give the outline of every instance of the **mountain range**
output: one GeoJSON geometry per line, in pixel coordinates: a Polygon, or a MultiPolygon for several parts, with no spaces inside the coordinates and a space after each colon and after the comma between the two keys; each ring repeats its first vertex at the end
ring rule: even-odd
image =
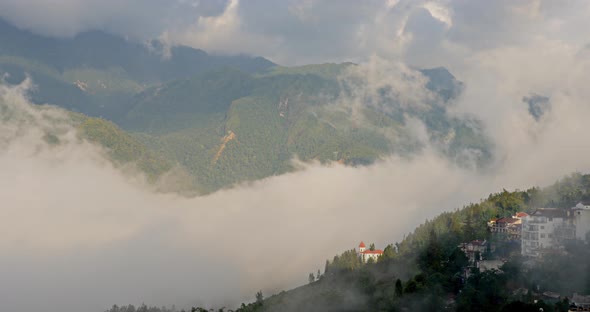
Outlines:
{"type": "Polygon", "coordinates": [[[72,112],[72,118],[84,138],[107,147],[115,164],[136,163],[153,181],[172,168],[189,177],[191,188],[198,193],[206,193],[236,184],[280,174],[293,170],[292,160],[328,162],[334,161],[353,166],[370,164],[392,154],[408,156],[420,150],[423,144],[407,127],[408,120],[419,119],[425,126],[429,142],[443,154],[462,166],[471,164],[475,154],[475,164],[480,167],[490,159],[490,145],[477,121],[447,116],[447,109],[461,93],[463,86],[446,68],[416,69],[420,76],[425,78],[425,88],[435,95],[419,107],[404,105],[396,92],[388,86],[379,87],[374,94],[357,96],[360,105],[353,107],[339,104],[363,87],[343,79],[359,66],[353,63],[308,65],[295,67],[280,66],[262,57],[212,55],[200,50],[184,46],[169,47],[157,40],[139,43],[99,31],[82,33],[72,38],[60,39],[42,37],[0,21],[0,71],[6,84],[17,84],[29,77],[36,87],[29,89],[29,98],[36,104],[51,104],[72,112]]]}

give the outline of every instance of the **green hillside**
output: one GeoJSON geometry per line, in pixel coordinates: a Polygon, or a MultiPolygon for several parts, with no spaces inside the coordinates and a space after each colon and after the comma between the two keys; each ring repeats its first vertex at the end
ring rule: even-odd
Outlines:
{"type": "Polygon", "coordinates": [[[112,123],[103,119],[82,117],[77,117],[76,122],[81,138],[98,144],[107,149],[110,157],[116,165],[125,165],[132,164],[137,166],[137,168],[146,173],[149,179],[154,180],[173,168],[173,163],[158,155],[150,150],[144,145],[112,123]]]}
{"type": "Polygon", "coordinates": [[[542,294],[548,291],[559,294],[586,293],[590,291],[589,267],[587,261],[575,261],[590,256],[590,245],[579,242],[572,242],[561,252],[533,263],[525,264],[520,256],[520,247],[501,234],[494,235],[487,230],[487,223],[491,218],[511,216],[521,211],[532,213],[537,207],[552,207],[569,208],[581,201],[590,200],[590,175],[573,174],[546,188],[532,188],[525,191],[502,192],[489,195],[487,199],[451,212],[446,212],[419,226],[402,241],[385,247],[383,256],[375,263],[361,263],[355,250],[349,250],[327,261],[321,278],[310,280],[310,284],[276,294],[257,302],[242,306],[239,311],[507,311],[568,311],[569,303],[565,297],[550,299],[542,294]],[[504,259],[508,261],[498,270],[481,271],[469,267],[469,260],[457,245],[477,239],[490,241],[497,247],[486,252],[485,259],[504,259]],[[469,270],[469,277],[464,276],[469,270]]]}
{"type": "Polygon", "coordinates": [[[264,77],[269,77],[285,75],[312,75],[320,77],[326,79],[333,79],[344,73],[345,70],[351,66],[356,66],[352,63],[344,63],[340,64],[334,63],[324,63],[326,64],[302,65],[304,66],[290,67],[276,66],[269,69],[268,71],[260,73],[259,76],[264,77]]]}
{"type": "MultiPolygon", "coordinates": [[[[337,77],[331,75],[355,64],[306,66],[302,68],[281,68],[271,73],[253,75],[234,68],[227,67],[162,84],[144,87],[130,79],[124,71],[114,68],[99,70],[86,68],[74,69],[61,73],[48,66],[13,57],[4,57],[4,63],[17,64],[36,74],[33,80],[37,87],[32,99],[48,97],[61,102],[66,109],[98,116],[115,123],[129,133],[125,135],[139,142],[152,153],[157,154],[169,164],[178,164],[196,180],[206,193],[237,183],[260,179],[292,170],[290,161],[296,157],[302,160],[335,161],[351,165],[365,165],[393,153],[408,155],[420,150],[420,146],[405,128],[405,117],[410,116],[424,121],[432,141],[445,146],[441,151],[459,162],[466,149],[478,151],[480,164],[489,158],[489,146],[480,129],[474,127],[478,122],[447,118],[444,107],[433,104],[431,109],[416,111],[399,107],[394,99],[384,98],[379,106],[366,106],[353,119],[350,111],[335,108],[329,104],[337,101],[344,93],[337,77]],[[75,80],[76,84],[67,84],[67,80],[75,80]]],[[[110,132],[103,128],[92,135],[95,140],[107,145],[110,132]]],[[[140,165],[150,176],[157,169],[146,165],[140,165]]],[[[10,76],[16,81],[25,77],[10,76]]]]}
{"type": "MultiPolygon", "coordinates": [[[[231,68],[227,68],[201,74],[189,79],[179,80],[150,88],[134,97],[132,107],[124,118],[118,120],[119,124],[151,148],[181,164],[196,177],[204,188],[211,191],[244,181],[254,180],[291,171],[290,161],[295,157],[305,161],[316,160],[321,162],[336,161],[351,165],[365,165],[393,153],[410,155],[420,150],[420,146],[405,127],[406,115],[424,121],[433,143],[445,146],[441,151],[459,163],[470,163],[470,159],[463,159],[466,150],[476,151],[478,165],[483,165],[489,158],[489,145],[475,121],[446,117],[444,106],[433,102],[428,110],[405,109],[398,105],[395,98],[380,98],[380,106],[366,106],[353,118],[350,111],[334,108],[332,104],[345,95],[337,75],[354,64],[324,64],[290,68],[280,67],[262,74],[253,75],[231,68]]],[[[430,86],[438,91],[453,87],[449,92],[460,92],[460,85],[447,70],[436,69],[430,86]]]]}
{"type": "Polygon", "coordinates": [[[27,77],[31,77],[36,87],[30,90],[31,101],[38,104],[48,103],[91,116],[104,118],[116,122],[132,108],[133,96],[150,87],[177,80],[187,78],[226,67],[233,67],[247,73],[264,72],[276,65],[261,57],[209,55],[203,51],[182,46],[172,47],[168,58],[163,56],[163,44],[155,40],[149,43],[131,42],[120,37],[97,31],[82,33],[73,38],[65,39],[46,38],[14,27],[0,19],[0,74],[7,75],[6,82],[13,84],[19,83],[27,77]]]}
{"type": "Polygon", "coordinates": [[[88,32],[69,39],[56,39],[41,37],[0,22],[0,73],[7,74],[5,81],[10,84],[17,84],[30,77],[35,86],[29,90],[31,101],[40,104],[51,104],[98,119],[90,119],[81,126],[82,134],[112,150],[112,156],[116,162],[138,161],[138,167],[154,178],[174,165],[191,175],[191,180],[198,181],[200,192],[210,192],[242,182],[260,179],[292,170],[290,161],[295,158],[324,162],[335,161],[349,165],[366,165],[392,154],[410,156],[423,148],[406,126],[407,117],[421,120],[426,125],[429,139],[441,152],[461,165],[470,166],[484,166],[491,157],[489,144],[477,120],[465,120],[447,116],[446,109],[462,91],[462,84],[444,68],[422,69],[421,73],[429,80],[425,86],[439,96],[419,108],[402,105],[397,95],[386,87],[372,95],[355,99],[363,107],[355,109],[330,105],[356,93],[354,89],[364,87],[341,77],[358,66],[351,63],[335,64],[331,63],[290,67],[277,66],[264,58],[241,56],[217,56],[187,47],[173,47],[168,59],[159,54],[164,47],[157,40],[149,43],[150,47],[101,32],[88,32]]]}

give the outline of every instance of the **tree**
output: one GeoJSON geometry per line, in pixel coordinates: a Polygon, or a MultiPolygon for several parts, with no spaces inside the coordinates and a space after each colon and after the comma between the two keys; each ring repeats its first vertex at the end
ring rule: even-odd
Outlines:
{"type": "Polygon", "coordinates": [[[321,274],[320,270],[318,268],[316,279],[317,280],[319,281],[320,280],[321,274]]]}
{"type": "Polygon", "coordinates": [[[421,256],[419,258],[419,264],[423,271],[431,273],[434,272],[441,272],[442,268],[442,264],[444,256],[441,245],[433,228],[429,231],[429,236],[427,241],[427,245],[421,256]]]}
{"type": "Polygon", "coordinates": [[[567,297],[562,300],[555,303],[555,308],[556,312],[565,312],[569,311],[569,307],[570,305],[569,300],[567,297]]]}
{"type": "Polygon", "coordinates": [[[410,279],[406,284],[405,288],[404,293],[412,293],[418,290],[418,286],[415,280],[414,279],[410,279]]]}
{"type": "Polygon", "coordinates": [[[256,294],[256,303],[261,305],[262,304],[264,299],[262,291],[258,291],[256,294]]]}
{"type": "Polygon", "coordinates": [[[315,281],[315,277],[313,273],[309,273],[309,282],[310,284],[314,282],[315,281]]]}
{"type": "Polygon", "coordinates": [[[447,264],[447,269],[449,273],[454,274],[459,272],[463,272],[464,268],[468,266],[469,264],[469,260],[465,254],[462,250],[456,247],[453,250],[449,256],[447,264]]]}
{"type": "Polygon", "coordinates": [[[389,244],[390,245],[387,245],[383,251],[383,253],[380,258],[379,256],[378,262],[382,262],[389,259],[394,259],[396,254],[395,253],[393,245],[389,244]]]}
{"type": "Polygon", "coordinates": [[[371,271],[366,269],[367,268],[364,268],[359,271],[358,277],[358,281],[360,288],[366,294],[372,294],[375,292],[376,288],[375,277],[371,271]]]}
{"type": "Polygon", "coordinates": [[[396,280],[395,287],[395,294],[397,297],[401,297],[403,293],[403,288],[401,280],[399,278],[396,280]]]}
{"type": "Polygon", "coordinates": [[[369,249],[370,251],[374,251],[376,248],[374,243],[371,243],[369,249]]]}

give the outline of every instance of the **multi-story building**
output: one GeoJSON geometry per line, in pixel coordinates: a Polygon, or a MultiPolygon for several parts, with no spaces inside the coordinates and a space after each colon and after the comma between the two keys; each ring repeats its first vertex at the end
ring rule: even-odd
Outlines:
{"type": "Polygon", "coordinates": [[[523,218],[529,215],[523,212],[518,212],[517,214],[511,217],[500,218],[498,219],[493,219],[488,222],[488,226],[489,230],[493,233],[504,233],[508,239],[512,240],[521,241],[521,234],[522,218],[523,218]]]}
{"type": "Polygon", "coordinates": [[[576,228],[573,221],[572,213],[569,209],[547,208],[539,208],[532,214],[523,218],[522,219],[521,248],[522,256],[538,257],[542,249],[552,248],[561,246],[564,240],[573,239],[576,237],[576,228]]]}
{"type": "Polygon", "coordinates": [[[507,235],[511,239],[519,239],[521,231],[521,219],[512,218],[510,217],[503,218],[497,219],[491,224],[490,231],[493,233],[503,233],[507,235]]]}
{"type": "Polygon", "coordinates": [[[573,222],[575,226],[575,233],[576,239],[578,239],[586,241],[590,241],[590,203],[585,203],[581,202],[571,209],[571,213],[573,217],[573,222]]]}

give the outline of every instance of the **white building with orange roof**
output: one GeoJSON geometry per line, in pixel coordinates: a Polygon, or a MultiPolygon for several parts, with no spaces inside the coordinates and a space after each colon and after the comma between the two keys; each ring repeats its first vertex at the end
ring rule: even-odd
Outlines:
{"type": "Polygon", "coordinates": [[[521,239],[521,234],[522,220],[530,215],[524,212],[518,212],[511,217],[496,218],[492,218],[488,223],[488,229],[493,233],[505,233],[511,240],[520,241],[521,239]]]}
{"type": "Polygon", "coordinates": [[[371,259],[376,262],[381,255],[382,257],[383,251],[379,249],[375,249],[371,250],[372,249],[367,249],[365,244],[361,240],[361,242],[358,247],[359,250],[359,254],[363,262],[366,263],[371,259]]]}

